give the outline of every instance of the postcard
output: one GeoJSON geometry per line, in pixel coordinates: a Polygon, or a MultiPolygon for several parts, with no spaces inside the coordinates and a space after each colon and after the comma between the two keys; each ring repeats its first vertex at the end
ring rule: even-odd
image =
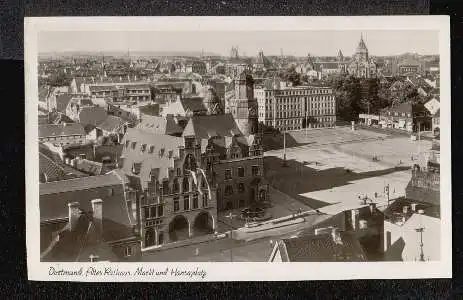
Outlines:
{"type": "Polygon", "coordinates": [[[26,229],[29,280],[60,281],[264,281],[348,279],[451,278],[452,249],[451,238],[450,41],[449,16],[386,16],[382,17],[71,17],[25,18],[26,146],[26,229]]]}

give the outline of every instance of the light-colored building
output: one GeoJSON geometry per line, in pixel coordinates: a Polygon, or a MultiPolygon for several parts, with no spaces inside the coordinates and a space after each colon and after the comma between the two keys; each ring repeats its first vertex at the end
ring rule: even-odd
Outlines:
{"type": "Polygon", "coordinates": [[[258,103],[259,121],[268,126],[272,126],[280,130],[298,130],[306,128],[334,127],[336,122],[336,103],[332,88],[328,86],[318,85],[310,85],[291,87],[286,87],[274,81],[272,87],[266,87],[262,86],[255,89],[254,94],[258,103]]]}
{"type": "Polygon", "coordinates": [[[82,144],[86,143],[86,134],[84,128],[81,124],[76,123],[64,124],[48,124],[39,126],[39,142],[49,142],[55,145],[61,145],[82,144]]]}
{"type": "Polygon", "coordinates": [[[104,83],[87,85],[85,88],[85,92],[89,94],[93,97],[100,98],[109,98],[113,102],[124,102],[128,101],[133,102],[146,102],[151,101],[151,95],[150,84],[142,82],[140,83],[132,82],[128,83],[126,82],[124,83],[104,83]]]}
{"type": "Polygon", "coordinates": [[[140,216],[140,232],[142,239],[142,247],[144,248],[188,238],[198,234],[213,233],[216,229],[217,220],[216,197],[216,191],[203,171],[204,167],[201,161],[201,147],[197,144],[194,137],[178,137],[156,134],[145,130],[129,128],[123,140],[122,169],[132,183],[138,194],[139,207],[137,212],[140,216]]]}

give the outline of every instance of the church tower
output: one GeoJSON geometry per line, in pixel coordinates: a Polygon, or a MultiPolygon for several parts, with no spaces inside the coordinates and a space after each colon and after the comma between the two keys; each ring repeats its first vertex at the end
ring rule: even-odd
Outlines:
{"type": "Polygon", "coordinates": [[[243,71],[234,81],[235,90],[234,97],[230,104],[230,110],[240,131],[246,136],[258,133],[258,108],[257,101],[254,96],[254,81],[251,75],[243,71]]]}
{"type": "Polygon", "coordinates": [[[363,34],[361,34],[360,40],[358,45],[356,49],[355,56],[358,61],[368,61],[368,50],[365,43],[363,39],[363,34]]]}

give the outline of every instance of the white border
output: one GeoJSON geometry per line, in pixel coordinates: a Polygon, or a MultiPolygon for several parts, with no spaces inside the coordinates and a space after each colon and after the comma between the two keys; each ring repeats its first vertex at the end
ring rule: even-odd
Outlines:
{"type": "Polygon", "coordinates": [[[25,65],[26,105],[25,109],[26,135],[26,230],[28,276],[29,280],[62,281],[246,281],[252,280],[261,281],[362,279],[439,278],[450,278],[452,274],[451,185],[450,126],[451,122],[450,95],[450,29],[448,16],[387,16],[375,17],[368,17],[75,17],[25,18],[25,65]],[[237,31],[334,30],[375,30],[373,29],[396,30],[439,30],[440,65],[441,162],[441,239],[440,243],[442,260],[438,262],[378,262],[356,263],[172,263],[73,263],[52,264],[40,262],[39,243],[40,230],[39,219],[38,155],[37,104],[38,100],[37,69],[37,35],[39,31],[81,31],[88,30],[111,31],[237,31]],[[207,273],[207,277],[143,276],[49,276],[48,271],[50,266],[72,269],[83,267],[84,271],[91,266],[101,269],[108,267],[134,271],[139,266],[161,270],[178,267],[185,270],[201,269],[207,273]]]}

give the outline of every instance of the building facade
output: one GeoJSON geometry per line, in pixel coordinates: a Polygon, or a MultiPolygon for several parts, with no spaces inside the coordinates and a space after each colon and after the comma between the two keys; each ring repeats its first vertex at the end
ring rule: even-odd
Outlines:
{"type": "Polygon", "coordinates": [[[72,123],[68,124],[65,123],[61,124],[48,124],[39,126],[39,142],[49,142],[55,145],[59,145],[61,146],[65,145],[82,144],[86,144],[86,134],[84,128],[81,124],[76,123],[72,123]]]}
{"type": "Polygon", "coordinates": [[[252,76],[246,72],[242,72],[234,81],[235,88],[234,93],[234,97],[229,101],[228,112],[232,114],[238,127],[242,134],[246,136],[248,135],[257,133],[258,127],[258,106],[257,101],[254,95],[254,81],[252,76]]]}
{"type": "Polygon", "coordinates": [[[411,102],[407,102],[396,106],[392,106],[381,110],[379,116],[379,125],[384,128],[391,128],[404,130],[410,132],[426,131],[431,130],[432,126],[431,117],[429,111],[425,108],[423,104],[412,104],[411,102]]]}
{"type": "Polygon", "coordinates": [[[195,139],[197,144],[201,144],[201,158],[207,178],[211,178],[211,183],[217,190],[217,209],[221,211],[248,207],[254,204],[263,204],[269,201],[268,192],[268,185],[264,179],[263,150],[260,135],[243,135],[240,131],[231,114],[220,115],[193,116],[184,130],[183,136],[195,139]]]}
{"type": "Polygon", "coordinates": [[[89,93],[92,97],[101,98],[109,98],[113,102],[144,102],[151,101],[151,92],[149,84],[145,83],[100,83],[102,84],[88,85],[85,92],[89,93]]]}
{"type": "Polygon", "coordinates": [[[137,129],[129,129],[123,141],[122,169],[132,182],[132,186],[137,190],[139,203],[140,227],[143,248],[158,245],[188,238],[198,234],[211,233],[215,232],[217,215],[216,202],[216,189],[210,185],[201,165],[200,152],[201,148],[196,143],[194,138],[183,138],[164,135],[159,135],[137,129]]]}
{"type": "Polygon", "coordinates": [[[40,193],[40,224],[41,252],[45,253],[47,249],[53,242],[55,234],[68,224],[72,227],[74,225],[73,218],[79,216],[79,212],[91,214],[95,211],[95,205],[91,201],[98,198],[103,205],[99,209],[100,224],[103,238],[110,246],[120,261],[138,261],[141,254],[140,249],[140,240],[136,228],[137,221],[135,211],[136,204],[134,191],[129,188],[127,178],[117,170],[104,175],[83,177],[45,183],[41,183],[39,187],[40,193]]]}
{"type": "Polygon", "coordinates": [[[347,71],[349,74],[359,78],[375,78],[377,75],[377,66],[375,61],[369,57],[368,50],[362,36],[361,37],[359,43],[353,56],[351,60],[347,65],[347,71]]]}
{"type": "Polygon", "coordinates": [[[332,88],[327,86],[302,86],[282,88],[280,84],[274,84],[272,88],[261,87],[256,89],[254,94],[257,99],[259,113],[258,120],[267,126],[272,126],[277,129],[282,130],[299,130],[305,128],[335,127],[336,121],[336,103],[332,88]]]}

